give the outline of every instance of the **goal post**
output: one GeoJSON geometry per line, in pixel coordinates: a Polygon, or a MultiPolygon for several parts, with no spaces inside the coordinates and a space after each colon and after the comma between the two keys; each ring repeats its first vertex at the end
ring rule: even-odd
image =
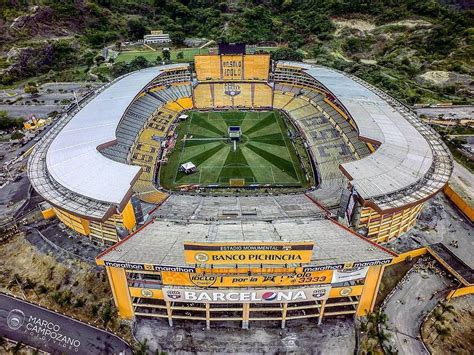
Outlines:
{"type": "Polygon", "coordinates": [[[229,184],[232,188],[233,187],[245,186],[245,179],[229,179],[229,184]]]}

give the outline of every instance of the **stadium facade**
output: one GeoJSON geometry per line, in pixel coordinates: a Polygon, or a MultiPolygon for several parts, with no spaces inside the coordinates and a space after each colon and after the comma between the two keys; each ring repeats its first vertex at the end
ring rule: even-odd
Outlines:
{"type": "Polygon", "coordinates": [[[147,316],[166,318],[170,324],[179,319],[203,320],[207,324],[227,320],[240,321],[245,328],[251,321],[275,321],[284,326],[288,320],[353,314],[362,316],[372,309],[384,267],[396,255],[378,245],[401,235],[413,226],[425,202],[444,187],[452,173],[452,157],[439,136],[406,107],[385,93],[355,77],[324,67],[294,62],[271,62],[268,55],[233,52],[195,57],[195,74],[186,63],[145,69],[122,76],[85,98],[62,117],[35,149],[29,161],[28,173],[34,189],[50,203],[51,208],[44,211],[45,216],[55,215],[70,229],[108,244],[117,243],[97,258],[97,264],[105,266],[119,313],[122,317],[147,316]],[[296,127],[311,161],[316,184],[307,191],[285,195],[275,187],[273,194],[217,196],[165,191],[159,185],[159,169],[176,143],[174,132],[185,112],[190,110],[279,110],[296,127]]]}

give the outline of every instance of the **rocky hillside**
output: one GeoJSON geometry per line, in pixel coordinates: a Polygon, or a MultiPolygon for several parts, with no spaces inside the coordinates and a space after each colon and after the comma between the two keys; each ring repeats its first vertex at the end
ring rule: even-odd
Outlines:
{"type": "Polygon", "coordinates": [[[119,41],[140,39],[148,30],[159,28],[169,33],[177,46],[187,37],[204,37],[217,40],[242,41],[249,43],[271,42],[303,51],[306,60],[311,60],[356,74],[411,104],[441,101],[459,103],[473,102],[473,83],[472,78],[474,49],[474,17],[468,1],[452,0],[435,1],[399,0],[311,0],[307,1],[285,0],[220,0],[180,0],[0,0],[0,55],[1,85],[13,85],[23,80],[80,80],[91,79],[90,71],[101,48],[119,41]]]}

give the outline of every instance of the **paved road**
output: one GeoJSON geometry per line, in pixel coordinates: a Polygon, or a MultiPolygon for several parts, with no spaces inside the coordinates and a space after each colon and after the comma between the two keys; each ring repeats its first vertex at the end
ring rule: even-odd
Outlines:
{"type": "Polygon", "coordinates": [[[389,319],[388,324],[388,331],[391,335],[390,344],[398,349],[400,355],[423,354],[429,354],[424,345],[418,338],[421,324],[426,314],[433,309],[440,299],[445,298],[448,281],[446,278],[432,272],[422,271],[417,272],[412,268],[407,275],[408,277],[403,285],[398,288],[385,305],[384,310],[389,319]],[[436,295],[432,296],[435,291],[439,291],[436,295]],[[422,297],[420,300],[416,297],[422,297]]]}
{"type": "Polygon", "coordinates": [[[10,105],[0,104],[0,111],[6,111],[10,117],[16,118],[19,117],[25,118],[33,114],[39,118],[47,118],[48,114],[54,111],[61,111],[63,107],[62,105],[53,104],[45,105],[37,104],[39,105],[10,105]]]}
{"type": "Polygon", "coordinates": [[[438,118],[440,114],[444,116],[445,119],[455,119],[453,120],[462,119],[474,119],[474,106],[465,105],[461,106],[455,106],[440,107],[426,108],[414,108],[418,115],[424,114],[429,117],[436,119],[438,118]]]}
{"type": "Polygon", "coordinates": [[[128,344],[116,336],[65,316],[56,313],[0,293],[0,335],[15,341],[20,342],[53,354],[111,354],[133,354],[128,344]]]}
{"type": "Polygon", "coordinates": [[[456,188],[456,192],[461,193],[462,197],[470,201],[474,201],[474,174],[472,173],[463,166],[455,161],[454,162],[454,167],[453,174],[449,182],[456,188]]]}

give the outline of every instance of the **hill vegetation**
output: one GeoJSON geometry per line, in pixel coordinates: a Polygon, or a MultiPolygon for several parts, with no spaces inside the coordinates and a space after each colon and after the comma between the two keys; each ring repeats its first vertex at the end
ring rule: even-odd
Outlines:
{"type": "Polygon", "coordinates": [[[20,80],[40,75],[42,80],[60,79],[65,80],[105,79],[113,75],[109,69],[97,69],[104,65],[96,61],[100,48],[120,41],[141,39],[149,30],[159,28],[169,33],[175,46],[181,46],[186,37],[203,37],[220,41],[242,41],[250,44],[271,43],[289,48],[283,56],[295,56],[295,51],[300,50],[306,60],[311,60],[352,73],[387,90],[409,104],[439,101],[462,103],[472,102],[473,96],[472,68],[474,29],[473,11],[432,0],[419,1],[415,0],[314,0],[306,1],[286,0],[234,1],[190,0],[179,1],[173,0],[0,0],[0,70],[3,69],[2,84],[10,85],[20,80]]]}

